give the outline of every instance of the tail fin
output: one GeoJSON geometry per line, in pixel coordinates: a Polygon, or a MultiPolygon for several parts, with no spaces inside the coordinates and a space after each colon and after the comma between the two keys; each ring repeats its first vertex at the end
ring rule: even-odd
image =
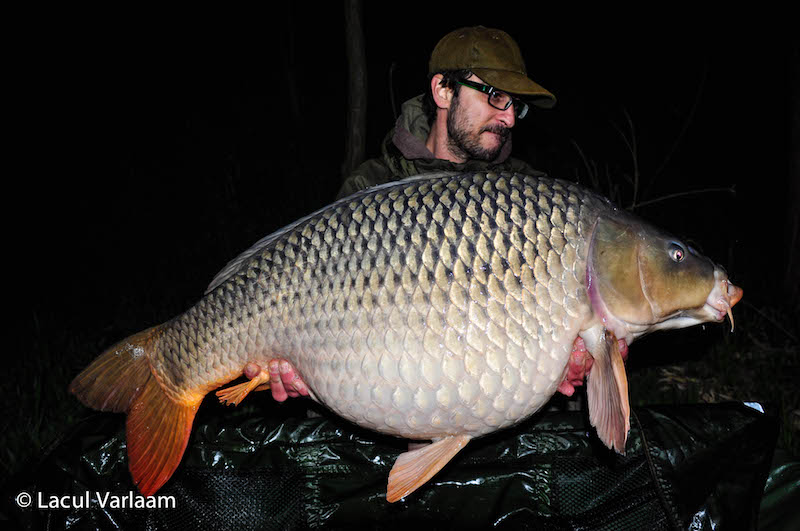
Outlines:
{"type": "Polygon", "coordinates": [[[141,493],[146,496],[152,495],[171,477],[181,460],[189,439],[194,418],[203,396],[183,404],[175,402],[167,396],[155,378],[150,377],[142,392],[137,398],[128,414],[126,429],[130,472],[141,493]]]}
{"type": "Polygon", "coordinates": [[[147,358],[163,329],[159,326],[141,332],[126,339],[104,352],[73,380],[68,389],[86,405],[98,410],[128,413],[126,428],[129,467],[134,482],[144,496],[152,495],[169,479],[180,462],[187,444],[196,412],[203,398],[202,394],[192,396],[180,402],[167,395],[152,372],[147,358]]]}

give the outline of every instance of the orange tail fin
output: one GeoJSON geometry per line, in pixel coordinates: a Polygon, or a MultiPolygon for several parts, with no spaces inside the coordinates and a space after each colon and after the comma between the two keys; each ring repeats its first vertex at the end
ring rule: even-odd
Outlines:
{"type": "Polygon", "coordinates": [[[188,442],[194,418],[203,396],[193,401],[181,404],[169,399],[155,379],[150,378],[129,412],[126,427],[127,443],[130,472],[141,493],[146,496],[154,494],[171,476],[180,462],[188,442]]]}
{"type": "Polygon", "coordinates": [[[166,394],[151,371],[148,356],[161,333],[161,327],[155,327],[129,337],[103,353],[73,380],[68,389],[86,405],[99,410],[128,413],[126,428],[129,468],[135,483],[144,496],[152,495],[169,479],[180,462],[187,444],[196,412],[204,395],[194,396],[180,403],[166,394]]]}

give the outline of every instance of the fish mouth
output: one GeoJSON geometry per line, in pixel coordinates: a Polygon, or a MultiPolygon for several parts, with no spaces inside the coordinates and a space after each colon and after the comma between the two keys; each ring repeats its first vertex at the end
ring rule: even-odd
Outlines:
{"type": "Polygon", "coordinates": [[[664,330],[688,327],[708,322],[723,322],[726,316],[730,319],[732,331],[734,327],[733,314],[731,310],[742,298],[743,290],[730,282],[724,270],[714,269],[714,286],[703,304],[692,309],[678,311],[659,322],[646,327],[642,330],[634,331],[633,338],[655,330],[664,330]]]}
{"type": "Polygon", "coordinates": [[[743,289],[731,283],[723,271],[717,269],[715,272],[715,284],[706,301],[703,307],[703,312],[712,320],[718,322],[722,322],[727,315],[731,322],[731,329],[733,332],[734,326],[734,321],[733,314],[731,310],[741,299],[743,295],[743,289]]]}

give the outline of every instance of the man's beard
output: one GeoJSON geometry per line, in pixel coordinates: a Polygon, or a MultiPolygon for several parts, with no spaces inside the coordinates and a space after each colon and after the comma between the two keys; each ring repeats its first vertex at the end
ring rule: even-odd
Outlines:
{"type": "Polygon", "coordinates": [[[500,125],[487,126],[474,133],[472,132],[474,128],[466,113],[460,112],[459,100],[457,96],[453,98],[447,120],[448,146],[453,154],[468,160],[472,159],[490,162],[495,160],[504,146],[510,134],[510,129],[500,125]],[[500,135],[500,141],[495,148],[484,148],[480,142],[480,135],[486,131],[500,135]]]}

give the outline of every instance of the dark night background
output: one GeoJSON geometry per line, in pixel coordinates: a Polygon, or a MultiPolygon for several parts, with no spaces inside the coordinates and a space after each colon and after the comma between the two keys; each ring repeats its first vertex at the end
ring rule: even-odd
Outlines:
{"type": "MultiPolygon", "coordinates": [[[[8,83],[16,96],[8,101],[14,128],[6,183],[15,182],[18,192],[6,185],[6,233],[12,238],[6,283],[12,290],[12,346],[5,351],[19,370],[8,373],[24,388],[29,380],[42,380],[50,362],[74,374],[102,348],[128,334],[163,321],[194,303],[223,264],[261,237],[334,200],[344,154],[347,82],[343,9],[339,2],[322,5],[272,8],[267,16],[197,20],[187,17],[156,23],[151,16],[102,15],[102,25],[73,13],[69,20],[36,21],[15,46],[8,83]],[[38,363],[38,374],[25,374],[22,360],[49,352],[55,361],[38,363]]],[[[798,264],[790,265],[792,211],[798,207],[798,39],[776,27],[743,20],[671,24],[654,17],[610,26],[596,19],[582,27],[571,19],[556,21],[508,3],[504,16],[490,16],[486,7],[470,11],[419,4],[395,14],[370,2],[363,10],[369,82],[367,156],[378,156],[380,143],[394,121],[390,91],[397,105],[423,91],[429,54],[440,37],[459,26],[482,24],[507,30],[520,44],[531,77],[558,96],[555,109],[535,112],[514,129],[514,154],[554,176],[590,182],[577,146],[605,184],[607,175],[618,185],[624,206],[630,203],[630,189],[622,177],[633,172],[632,159],[618,130],[629,133],[627,114],[635,129],[638,169],[650,199],[691,190],[731,188],[736,192],[708,192],[656,203],[636,211],[661,226],[697,242],[706,254],[726,266],[748,303],[759,308],[787,308],[787,277],[797,278],[798,264]]],[[[71,400],[62,388],[45,390],[71,400]]]]}

